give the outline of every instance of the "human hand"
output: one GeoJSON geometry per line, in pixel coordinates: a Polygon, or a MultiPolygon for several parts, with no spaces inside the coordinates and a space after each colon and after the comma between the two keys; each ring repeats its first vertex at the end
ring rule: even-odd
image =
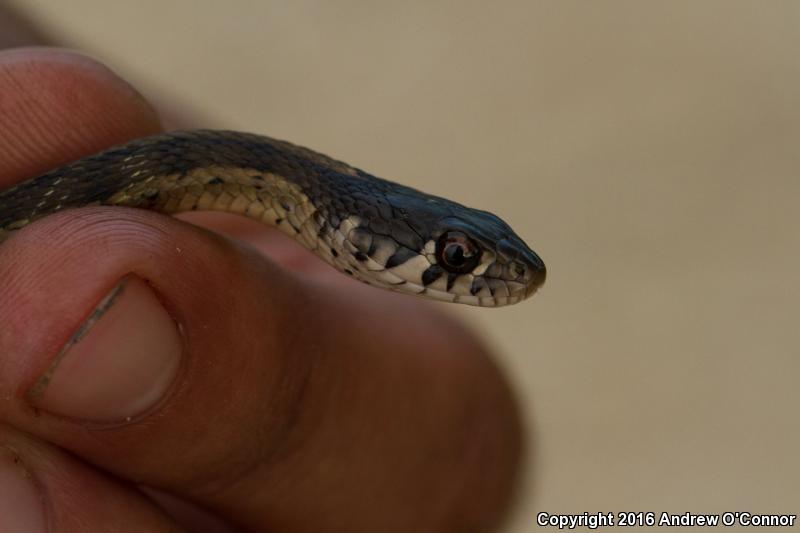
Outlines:
{"type": "MultiPolygon", "coordinates": [[[[255,531],[416,531],[485,531],[496,527],[506,511],[521,453],[521,433],[513,397],[487,353],[463,327],[424,301],[374,290],[341,276],[276,232],[245,225],[255,248],[179,220],[140,210],[92,207],[59,213],[22,229],[0,246],[0,364],[0,454],[0,530],[63,531],[210,531],[212,520],[255,531]],[[208,510],[183,512],[173,498],[208,510]]],[[[59,165],[123,141],[159,131],[159,117],[137,92],[102,66],[78,55],[49,48],[0,52],[0,187],[6,187],[59,165]]],[[[243,227],[222,216],[191,219],[241,237],[243,227]]]]}

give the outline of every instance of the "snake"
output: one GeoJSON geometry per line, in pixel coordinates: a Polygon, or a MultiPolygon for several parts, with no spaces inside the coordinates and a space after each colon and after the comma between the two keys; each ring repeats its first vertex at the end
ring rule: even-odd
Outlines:
{"type": "Polygon", "coordinates": [[[242,215],[276,227],[342,273],[372,286],[444,301],[484,307],[498,307],[517,303],[534,294],[547,278],[544,262],[505,222],[491,212],[475,209],[376,176],[309,149],[284,141],[250,133],[216,130],[189,130],[162,133],[124,143],[59,167],[0,192],[0,243],[35,220],[64,210],[89,206],[121,206],[171,214],[192,211],[220,211],[242,215]]]}

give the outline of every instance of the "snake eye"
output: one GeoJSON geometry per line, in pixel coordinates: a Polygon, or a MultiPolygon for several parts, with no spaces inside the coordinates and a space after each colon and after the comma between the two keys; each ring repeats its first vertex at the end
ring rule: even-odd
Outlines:
{"type": "Polygon", "coordinates": [[[455,273],[464,273],[472,271],[478,264],[481,254],[479,247],[463,233],[458,231],[445,232],[437,241],[436,250],[436,254],[438,262],[445,270],[455,273]]]}

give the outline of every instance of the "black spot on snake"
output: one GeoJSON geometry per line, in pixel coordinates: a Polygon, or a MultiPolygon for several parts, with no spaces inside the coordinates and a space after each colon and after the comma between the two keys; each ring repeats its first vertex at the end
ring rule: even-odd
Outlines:
{"type": "Polygon", "coordinates": [[[440,266],[436,265],[432,265],[423,272],[422,277],[422,283],[426,286],[431,284],[440,278],[444,271],[440,266]]]}
{"type": "Polygon", "coordinates": [[[411,259],[418,256],[418,253],[404,247],[399,247],[395,253],[391,256],[388,259],[385,266],[386,269],[390,269],[397,266],[402,264],[411,259]]]}
{"type": "Polygon", "coordinates": [[[372,238],[369,247],[366,253],[370,256],[374,256],[376,254],[378,247],[377,239],[372,238]]]}
{"type": "Polygon", "coordinates": [[[471,286],[470,290],[470,294],[474,296],[485,286],[485,284],[482,278],[475,278],[471,286]]]}
{"type": "Polygon", "coordinates": [[[448,273],[447,284],[447,291],[450,292],[455,282],[458,278],[460,274],[454,273],[448,273]]]}
{"type": "Polygon", "coordinates": [[[217,177],[215,177],[213,178],[207,182],[210,185],[216,185],[223,184],[224,182],[221,178],[217,177]]]}
{"type": "Polygon", "coordinates": [[[373,243],[372,235],[366,230],[359,228],[353,228],[348,235],[348,239],[356,248],[356,249],[368,255],[372,255],[374,252],[372,247],[373,243]]]}

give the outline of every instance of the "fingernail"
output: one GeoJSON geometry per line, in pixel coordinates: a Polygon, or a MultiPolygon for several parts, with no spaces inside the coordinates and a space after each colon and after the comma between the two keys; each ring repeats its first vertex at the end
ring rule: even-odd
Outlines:
{"type": "Polygon", "coordinates": [[[164,395],[172,383],[178,370],[182,351],[182,338],[176,323],[163,307],[151,288],[142,280],[134,276],[127,276],[105,296],[59,352],[51,365],[27,393],[29,400],[35,407],[55,414],[93,422],[116,422],[129,420],[153,407],[164,395]]]}
{"type": "Polygon", "coordinates": [[[8,447],[0,447],[0,531],[17,532],[23,533],[46,532],[47,528],[43,495],[36,485],[32,476],[22,463],[18,454],[8,447]]]}

